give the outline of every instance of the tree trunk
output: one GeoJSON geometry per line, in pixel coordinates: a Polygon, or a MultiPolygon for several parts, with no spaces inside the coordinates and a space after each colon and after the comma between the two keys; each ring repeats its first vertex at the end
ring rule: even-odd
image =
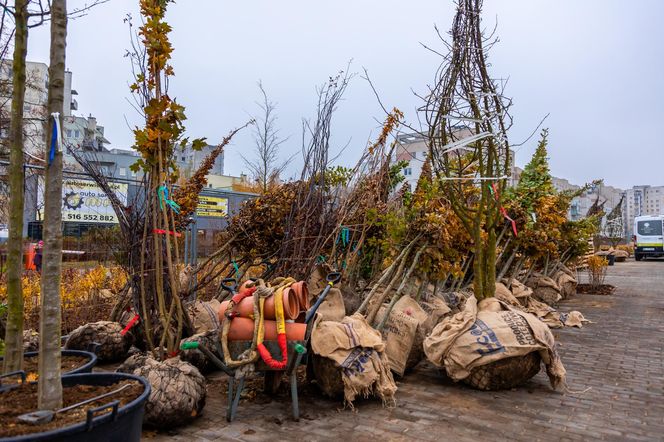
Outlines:
{"type": "MultiPolygon", "coordinates": [[[[52,148],[52,136],[55,124],[55,118],[59,119],[61,129],[64,98],[64,80],[67,24],[66,7],[66,0],[53,0],[51,8],[51,36],[48,96],[48,122],[46,134],[46,152],[47,166],[45,170],[45,189],[43,270],[41,284],[40,342],[39,361],[39,409],[54,409],[62,407],[61,365],[60,337],[61,333],[61,301],[60,292],[62,249],[62,152],[57,149],[51,162],[49,153],[52,148]]],[[[61,130],[57,130],[58,142],[62,139],[61,130]]]]}
{"type": "Polygon", "coordinates": [[[5,373],[22,369],[23,359],[23,300],[21,276],[22,276],[24,187],[25,175],[23,165],[23,111],[25,96],[27,39],[28,35],[27,20],[27,6],[28,0],[15,0],[15,27],[13,65],[12,94],[10,131],[11,145],[9,175],[10,197],[10,209],[7,269],[7,282],[8,314],[5,338],[5,351],[3,369],[5,373]]]}

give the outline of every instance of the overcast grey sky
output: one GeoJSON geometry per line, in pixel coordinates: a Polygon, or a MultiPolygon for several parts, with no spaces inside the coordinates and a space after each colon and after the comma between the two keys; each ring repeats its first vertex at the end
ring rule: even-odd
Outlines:
{"type": "MultiPolygon", "coordinates": [[[[311,116],[315,108],[315,88],[353,59],[351,71],[360,72],[366,66],[386,105],[400,107],[412,123],[419,101],[410,90],[424,92],[440,60],[420,46],[421,42],[440,48],[433,29],[434,23],[447,32],[455,10],[452,0],[339,0],[335,2],[252,0],[181,0],[169,8],[167,19],[173,28],[175,78],[170,91],[187,108],[187,130],[192,137],[206,136],[211,143],[216,143],[232,128],[243,124],[256,109],[254,102],[259,98],[256,82],[261,79],[271,99],[278,103],[279,123],[283,134],[292,136],[284,147],[284,157],[301,149],[301,118],[311,116]]],[[[553,173],[577,183],[605,177],[605,183],[625,188],[637,184],[664,185],[664,137],[659,133],[664,119],[664,63],[663,36],[664,2],[657,0],[485,0],[484,23],[491,28],[497,18],[500,41],[490,54],[492,75],[510,79],[507,92],[513,99],[515,124],[509,135],[511,143],[522,142],[546,114],[551,113],[545,124],[550,129],[550,165],[553,173]]],[[[129,44],[128,30],[122,19],[130,12],[138,23],[137,0],[112,0],[70,24],[66,65],[73,71],[80,114],[96,116],[115,148],[130,148],[134,140],[127,123],[141,124],[127,101],[131,67],[124,54],[129,44]]],[[[351,84],[333,122],[333,145],[340,148],[350,140],[350,146],[338,162],[349,165],[355,162],[370,136],[375,136],[382,113],[367,83],[358,76],[351,84]]],[[[246,130],[226,152],[226,173],[238,176],[244,168],[238,152],[246,153],[253,147],[250,132],[246,130]]],[[[29,42],[29,60],[48,62],[48,27],[32,30],[29,42]]],[[[534,149],[537,138],[517,150],[516,165],[525,165],[534,149]]],[[[288,173],[299,171],[298,159],[294,159],[288,173]]],[[[69,0],[70,9],[84,2],[69,0]]]]}

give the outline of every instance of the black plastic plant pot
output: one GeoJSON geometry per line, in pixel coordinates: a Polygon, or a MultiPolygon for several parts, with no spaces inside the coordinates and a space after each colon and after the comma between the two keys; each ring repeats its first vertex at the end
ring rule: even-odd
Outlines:
{"type": "Polygon", "coordinates": [[[607,256],[608,260],[608,264],[609,266],[613,266],[615,263],[615,255],[609,255],[607,256]]]}
{"type": "MultiPolygon", "coordinates": [[[[61,350],[61,356],[75,356],[84,357],[90,359],[85,364],[80,367],[64,373],[62,373],[63,376],[76,374],[91,373],[93,369],[96,365],[98,361],[98,357],[94,353],[86,351],[78,350],[61,350]]],[[[29,357],[38,357],[39,353],[38,351],[36,352],[28,352],[24,354],[24,358],[29,357]]]]}
{"type": "Polygon", "coordinates": [[[109,403],[96,408],[89,409],[85,421],[54,430],[8,438],[1,438],[0,442],[52,441],[83,442],[91,441],[98,442],[140,442],[145,403],[149,396],[151,388],[146,379],[132,374],[104,372],[68,375],[61,378],[63,387],[78,385],[103,386],[111,385],[126,380],[136,380],[144,386],[144,391],[138,398],[123,406],[118,406],[118,401],[108,398],[109,403]]]}
{"type": "MultiPolygon", "coordinates": [[[[76,374],[91,373],[98,360],[96,354],[87,351],[75,350],[62,350],[61,353],[62,356],[77,356],[85,358],[88,358],[88,362],[81,366],[73,370],[61,374],[64,376],[76,374]]],[[[28,358],[33,357],[37,358],[40,352],[36,351],[34,352],[28,352],[24,353],[24,358],[28,358]]],[[[0,358],[0,362],[1,364],[4,358],[0,358]]]]}

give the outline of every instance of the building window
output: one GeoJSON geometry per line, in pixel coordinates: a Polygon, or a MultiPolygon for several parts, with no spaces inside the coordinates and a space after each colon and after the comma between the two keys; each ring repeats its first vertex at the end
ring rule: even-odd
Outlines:
{"type": "Polygon", "coordinates": [[[75,130],[74,132],[74,136],[77,140],[80,136],[80,132],[79,130],[75,130]]]}
{"type": "Polygon", "coordinates": [[[404,168],[403,171],[404,176],[411,176],[412,174],[412,170],[409,166],[409,168],[404,168]]]}
{"type": "Polygon", "coordinates": [[[119,170],[119,175],[124,177],[125,175],[126,177],[126,168],[122,167],[120,167],[119,170]]]}
{"type": "Polygon", "coordinates": [[[71,138],[72,136],[72,131],[71,129],[67,129],[66,132],[67,138],[71,138]]]}
{"type": "Polygon", "coordinates": [[[186,157],[184,156],[182,156],[181,159],[181,161],[184,161],[182,162],[186,161],[186,157]]]}

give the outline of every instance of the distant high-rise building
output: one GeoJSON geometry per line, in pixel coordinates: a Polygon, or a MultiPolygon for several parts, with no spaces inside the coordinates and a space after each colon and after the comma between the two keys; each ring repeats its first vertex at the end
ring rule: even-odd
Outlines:
{"type": "MultiPolygon", "coordinates": [[[[48,85],[49,81],[48,72],[48,66],[44,63],[27,61],[26,66],[26,89],[24,111],[25,152],[37,158],[43,158],[46,146],[45,134],[47,121],[48,85]]],[[[70,148],[82,148],[89,150],[102,151],[109,142],[104,136],[104,127],[100,126],[92,115],[88,117],[76,116],[71,112],[78,110],[78,103],[73,97],[79,94],[72,87],[72,72],[65,71],[63,118],[63,137],[65,147],[70,148]]],[[[0,65],[0,97],[2,101],[0,105],[0,139],[8,139],[11,110],[12,82],[13,73],[11,60],[1,60],[0,65]]],[[[66,165],[74,164],[74,160],[65,148],[64,159],[66,165]]]]}
{"type": "Polygon", "coordinates": [[[651,215],[660,215],[664,214],[664,186],[639,185],[625,191],[625,203],[623,211],[624,221],[627,233],[627,238],[630,239],[634,234],[633,230],[634,218],[638,216],[651,215]]]}

